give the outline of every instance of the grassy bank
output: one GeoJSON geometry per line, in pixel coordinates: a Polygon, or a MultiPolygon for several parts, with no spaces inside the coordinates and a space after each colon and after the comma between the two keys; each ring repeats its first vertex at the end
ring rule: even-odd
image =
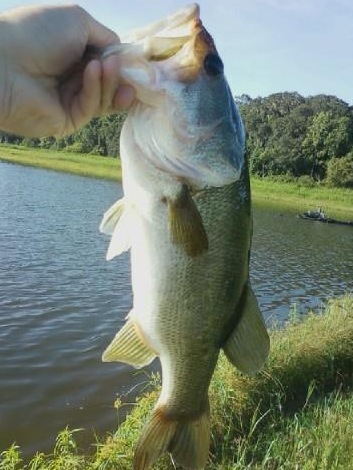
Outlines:
{"type": "MultiPolygon", "coordinates": [[[[353,191],[346,189],[319,187],[308,188],[295,183],[284,183],[262,178],[252,178],[252,193],[254,204],[258,206],[271,207],[282,210],[291,210],[295,212],[301,212],[321,206],[331,217],[335,217],[345,220],[353,220],[353,191]]],[[[0,148],[0,161],[15,163],[88,176],[113,180],[121,180],[121,169],[119,159],[108,157],[43,150],[31,149],[19,146],[2,146],[0,148]]]]}
{"type": "Polygon", "coordinates": [[[0,161],[41,168],[75,174],[85,176],[120,181],[121,179],[121,171],[120,160],[116,158],[104,157],[95,155],[70,153],[63,151],[43,150],[28,148],[21,146],[10,146],[0,145],[0,161]]]}
{"type": "Polygon", "coordinates": [[[294,212],[303,212],[310,209],[315,209],[320,206],[332,217],[353,221],[353,190],[340,188],[331,188],[323,186],[306,187],[296,183],[274,181],[270,179],[252,177],[252,196],[254,204],[258,206],[269,207],[285,210],[291,210],[294,212]]]}
{"type": "MultiPolygon", "coordinates": [[[[303,322],[294,317],[284,329],[271,332],[272,347],[269,361],[262,372],[251,378],[240,375],[222,356],[217,367],[210,389],[212,428],[212,440],[211,457],[207,470],[270,470],[281,469],[296,470],[335,470],[351,468],[353,457],[353,393],[353,295],[348,295],[329,303],[322,315],[309,314],[303,322]]],[[[3,453],[0,469],[13,470],[130,470],[134,446],[144,423],[157,397],[159,386],[155,379],[151,391],[140,397],[133,410],[114,435],[92,446],[92,456],[87,456],[80,452],[75,443],[75,434],[66,429],[59,435],[53,454],[48,456],[38,453],[27,466],[21,461],[20,450],[15,446],[3,453]]],[[[168,457],[159,462],[154,468],[160,470],[172,470],[168,457]]]]}

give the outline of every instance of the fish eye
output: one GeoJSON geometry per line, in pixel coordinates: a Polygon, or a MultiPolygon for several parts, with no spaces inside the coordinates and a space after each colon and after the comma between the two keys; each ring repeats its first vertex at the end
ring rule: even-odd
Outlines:
{"type": "Polygon", "coordinates": [[[222,61],[218,55],[214,53],[208,53],[205,58],[203,63],[206,73],[210,76],[215,76],[219,75],[223,73],[224,66],[222,61]]]}

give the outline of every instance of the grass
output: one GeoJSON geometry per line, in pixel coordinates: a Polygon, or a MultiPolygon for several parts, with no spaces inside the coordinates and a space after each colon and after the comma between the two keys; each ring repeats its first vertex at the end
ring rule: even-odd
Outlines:
{"type": "MultiPolygon", "coordinates": [[[[271,207],[282,210],[301,212],[321,206],[330,216],[346,220],[353,220],[353,191],[348,189],[330,188],[322,186],[306,187],[296,183],[279,182],[268,179],[252,177],[252,197],[255,206],[271,207]]],[[[0,145],[0,161],[44,168],[52,170],[78,174],[85,176],[120,181],[121,177],[120,159],[86,154],[77,154],[60,151],[34,149],[21,146],[0,145]]]]}
{"type": "MultiPolygon", "coordinates": [[[[246,377],[236,372],[222,355],[212,381],[210,392],[212,427],[211,459],[205,470],[327,470],[345,470],[350,468],[353,457],[353,391],[353,294],[329,302],[320,316],[310,313],[302,320],[293,314],[290,322],[283,329],[271,331],[271,355],[263,371],[253,378],[246,377]]],[[[74,436],[78,431],[65,430],[58,436],[56,446],[51,455],[38,454],[27,464],[22,461],[20,450],[15,444],[1,455],[0,470],[130,470],[134,447],[142,427],[158,395],[159,386],[158,379],[154,376],[151,380],[151,390],[140,397],[133,409],[114,435],[94,444],[92,455],[83,454],[76,446],[74,436]]],[[[167,456],[154,465],[154,470],[171,470],[172,467],[167,456]]]]}
{"type": "Polygon", "coordinates": [[[21,146],[14,146],[0,145],[0,161],[41,168],[75,174],[90,177],[121,181],[121,172],[120,159],[87,154],[78,154],[61,151],[34,149],[21,146]]]}
{"type": "Polygon", "coordinates": [[[353,221],[353,191],[349,189],[339,188],[333,188],[322,186],[307,187],[295,182],[282,182],[274,181],[269,178],[260,178],[252,177],[252,195],[253,203],[258,206],[271,207],[278,209],[303,212],[309,209],[315,209],[320,206],[328,213],[330,217],[335,217],[344,220],[349,220],[353,221]]]}

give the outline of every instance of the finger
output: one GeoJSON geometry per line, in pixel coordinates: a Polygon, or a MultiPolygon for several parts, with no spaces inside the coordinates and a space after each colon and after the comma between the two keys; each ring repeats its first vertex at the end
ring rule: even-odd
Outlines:
{"type": "Polygon", "coordinates": [[[120,62],[118,56],[111,56],[103,61],[102,66],[102,90],[101,111],[104,115],[112,105],[113,99],[119,84],[119,78],[120,73],[119,68],[120,62]]]}
{"type": "Polygon", "coordinates": [[[83,74],[82,87],[79,93],[72,100],[70,112],[72,124],[75,130],[82,126],[99,113],[101,101],[102,83],[101,84],[102,70],[101,63],[97,60],[92,60],[86,67],[83,74]]]}
{"type": "Polygon", "coordinates": [[[102,70],[102,90],[101,113],[104,114],[113,111],[130,107],[135,97],[135,90],[129,85],[119,85],[120,77],[120,60],[118,56],[111,56],[103,61],[102,70]]]}
{"type": "Polygon", "coordinates": [[[136,96],[135,95],[135,91],[131,86],[127,85],[121,85],[116,92],[112,102],[113,108],[113,109],[118,110],[123,110],[129,108],[132,104],[136,96]]]}

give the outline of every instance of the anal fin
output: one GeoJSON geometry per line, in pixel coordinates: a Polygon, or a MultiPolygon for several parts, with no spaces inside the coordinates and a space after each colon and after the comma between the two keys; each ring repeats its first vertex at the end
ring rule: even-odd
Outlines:
{"type": "Polygon", "coordinates": [[[241,308],[239,321],[234,330],[223,347],[225,353],[230,362],[242,372],[252,376],[262,367],[268,356],[270,347],[270,340],[262,314],[260,310],[255,296],[249,284],[245,286],[244,297],[241,308]]]}
{"type": "Polygon", "coordinates": [[[189,256],[194,257],[200,255],[208,249],[208,238],[201,216],[195,203],[192,198],[186,185],[182,185],[181,189],[178,195],[175,199],[171,199],[167,198],[169,226],[171,235],[172,242],[176,244],[182,245],[189,256]]]}
{"type": "Polygon", "coordinates": [[[156,356],[156,353],[147,345],[142,336],[137,325],[133,320],[129,319],[121,329],[104,352],[102,358],[103,362],[110,362],[114,361],[123,362],[133,366],[136,368],[140,368],[151,363],[156,356]]]}

